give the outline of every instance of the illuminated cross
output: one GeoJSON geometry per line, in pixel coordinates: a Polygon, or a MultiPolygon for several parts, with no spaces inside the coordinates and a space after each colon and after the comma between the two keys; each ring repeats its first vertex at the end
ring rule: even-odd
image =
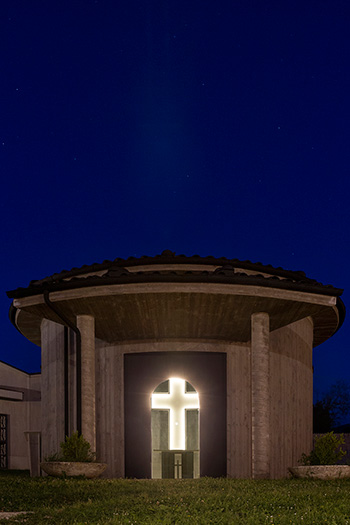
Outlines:
{"type": "Polygon", "coordinates": [[[170,450],[185,450],[185,409],[199,409],[199,399],[197,393],[186,393],[185,388],[185,380],[178,378],[169,378],[169,393],[152,393],[152,409],[168,409],[170,412],[170,426],[169,430],[170,438],[170,450]]]}

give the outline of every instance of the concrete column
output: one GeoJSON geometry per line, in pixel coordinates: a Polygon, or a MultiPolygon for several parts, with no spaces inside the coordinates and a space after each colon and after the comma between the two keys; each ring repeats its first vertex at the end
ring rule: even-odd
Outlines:
{"type": "Polygon", "coordinates": [[[270,399],[269,376],[269,314],[260,312],[251,315],[251,392],[252,414],[252,477],[255,479],[270,477],[270,399]]]}
{"type": "Polygon", "coordinates": [[[82,435],[90,443],[92,451],[96,451],[96,428],[95,405],[96,390],[95,383],[95,322],[94,317],[87,315],[79,315],[77,318],[77,326],[81,334],[81,389],[82,411],[82,435]]]}

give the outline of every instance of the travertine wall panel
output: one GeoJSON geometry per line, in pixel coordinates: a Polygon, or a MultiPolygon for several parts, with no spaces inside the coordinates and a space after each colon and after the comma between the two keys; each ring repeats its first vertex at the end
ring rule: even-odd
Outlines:
{"type": "Polygon", "coordinates": [[[48,455],[59,451],[59,445],[65,439],[64,430],[64,326],[44,319],[41,326],[42,348],[42,400],[41,404],[42,424],[42,454],[44,458],[48,455]]]}
{"type": "Polygon", "coordinates": [[[250,345],[231,345],[227,350],[227,473],[228,477],[239,478],[249,478],[251,474],[251,400],[250,345]]]}
{"type": "Polygon", "coordinates": [[[271,466],[270,474],[272,478],[288,476],[288,467],[297,464],[303,452],[309,452],[312,447],[312,397],[313,393],[312,360],[313,326],[311,321],[307,318],[270,333],[270,379],[271,413],[270,419],[271,433],[271,466]]]}
{"type": "Polygon", "coordinates": [[[28,411],[28,423],[26,431],[41,431],[41,374],[32,374],[28,375],[29,394],[28,411]]]}
{"type": "Polygon", "coordinates": [[[124,404],[123,399],[124,385],[123,362],[123,349],[119,347],[109,345],[97,339],[96,344],[96,453],[98,459],[107,463],[107,469],[104,474],[105,477],[124,477],[124,404]]]}

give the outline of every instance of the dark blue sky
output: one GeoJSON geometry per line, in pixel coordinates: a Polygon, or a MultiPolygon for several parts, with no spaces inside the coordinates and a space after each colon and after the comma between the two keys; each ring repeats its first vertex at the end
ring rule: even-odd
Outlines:
{"type": "MultiPolygon", "coordinates": [[[[2,338],[0,359],[31,372],[40,369],[40,350],[24,339],[7,320],[9,302],[4,291],[28,285],[29,281],[75,266],[133,255],[154,255],[167,248],[178,253],[223,256],[305,271],[309,277],[345,289],[343,300],[348,305],[350,284],[349,260],[350,90],[349,46],[350,8],[348,0],[286,1],[136,0],[32,1],[4,0],[0,10],[0,83],[1,232],[2,236],[0,322],[2,338]]],[[[331,340],[315,349],[315,389],[322,391],[338,379],[349,380],[349,320],[331,340]]]]}

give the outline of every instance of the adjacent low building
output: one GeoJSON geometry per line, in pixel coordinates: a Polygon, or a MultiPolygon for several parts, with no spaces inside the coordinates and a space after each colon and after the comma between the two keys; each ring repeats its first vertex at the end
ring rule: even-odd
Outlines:
{"type": "Polygon", "coordinates": [[[39,474],[37,466],[40,451],[41,417],[41,373],[29,374],[12,366],[0,361],[0,469],[31,469],[30,460],[32,456],[34,469],[33,473],[39,474]]]}
{"type": "Polygon", "coordinates": [[[10,292],[12,322],[24,336],[42,348],[41,399],[41,439],[43,456],[56,452],[64,436],[78,430],[88,439],[100,460],[108,464],[105,476],[149,478],[215,476],[243,478],[278,478],[286,476],[288,466],[296,464],[301,455],[312,448],[312,348],[329,339],[342,325],[345,309],[340,297],[342,290],[316,282],[302,273],[236,259],[177,255],[167,250],[158,256],[114,260],[61,272],[10,292]]]}

